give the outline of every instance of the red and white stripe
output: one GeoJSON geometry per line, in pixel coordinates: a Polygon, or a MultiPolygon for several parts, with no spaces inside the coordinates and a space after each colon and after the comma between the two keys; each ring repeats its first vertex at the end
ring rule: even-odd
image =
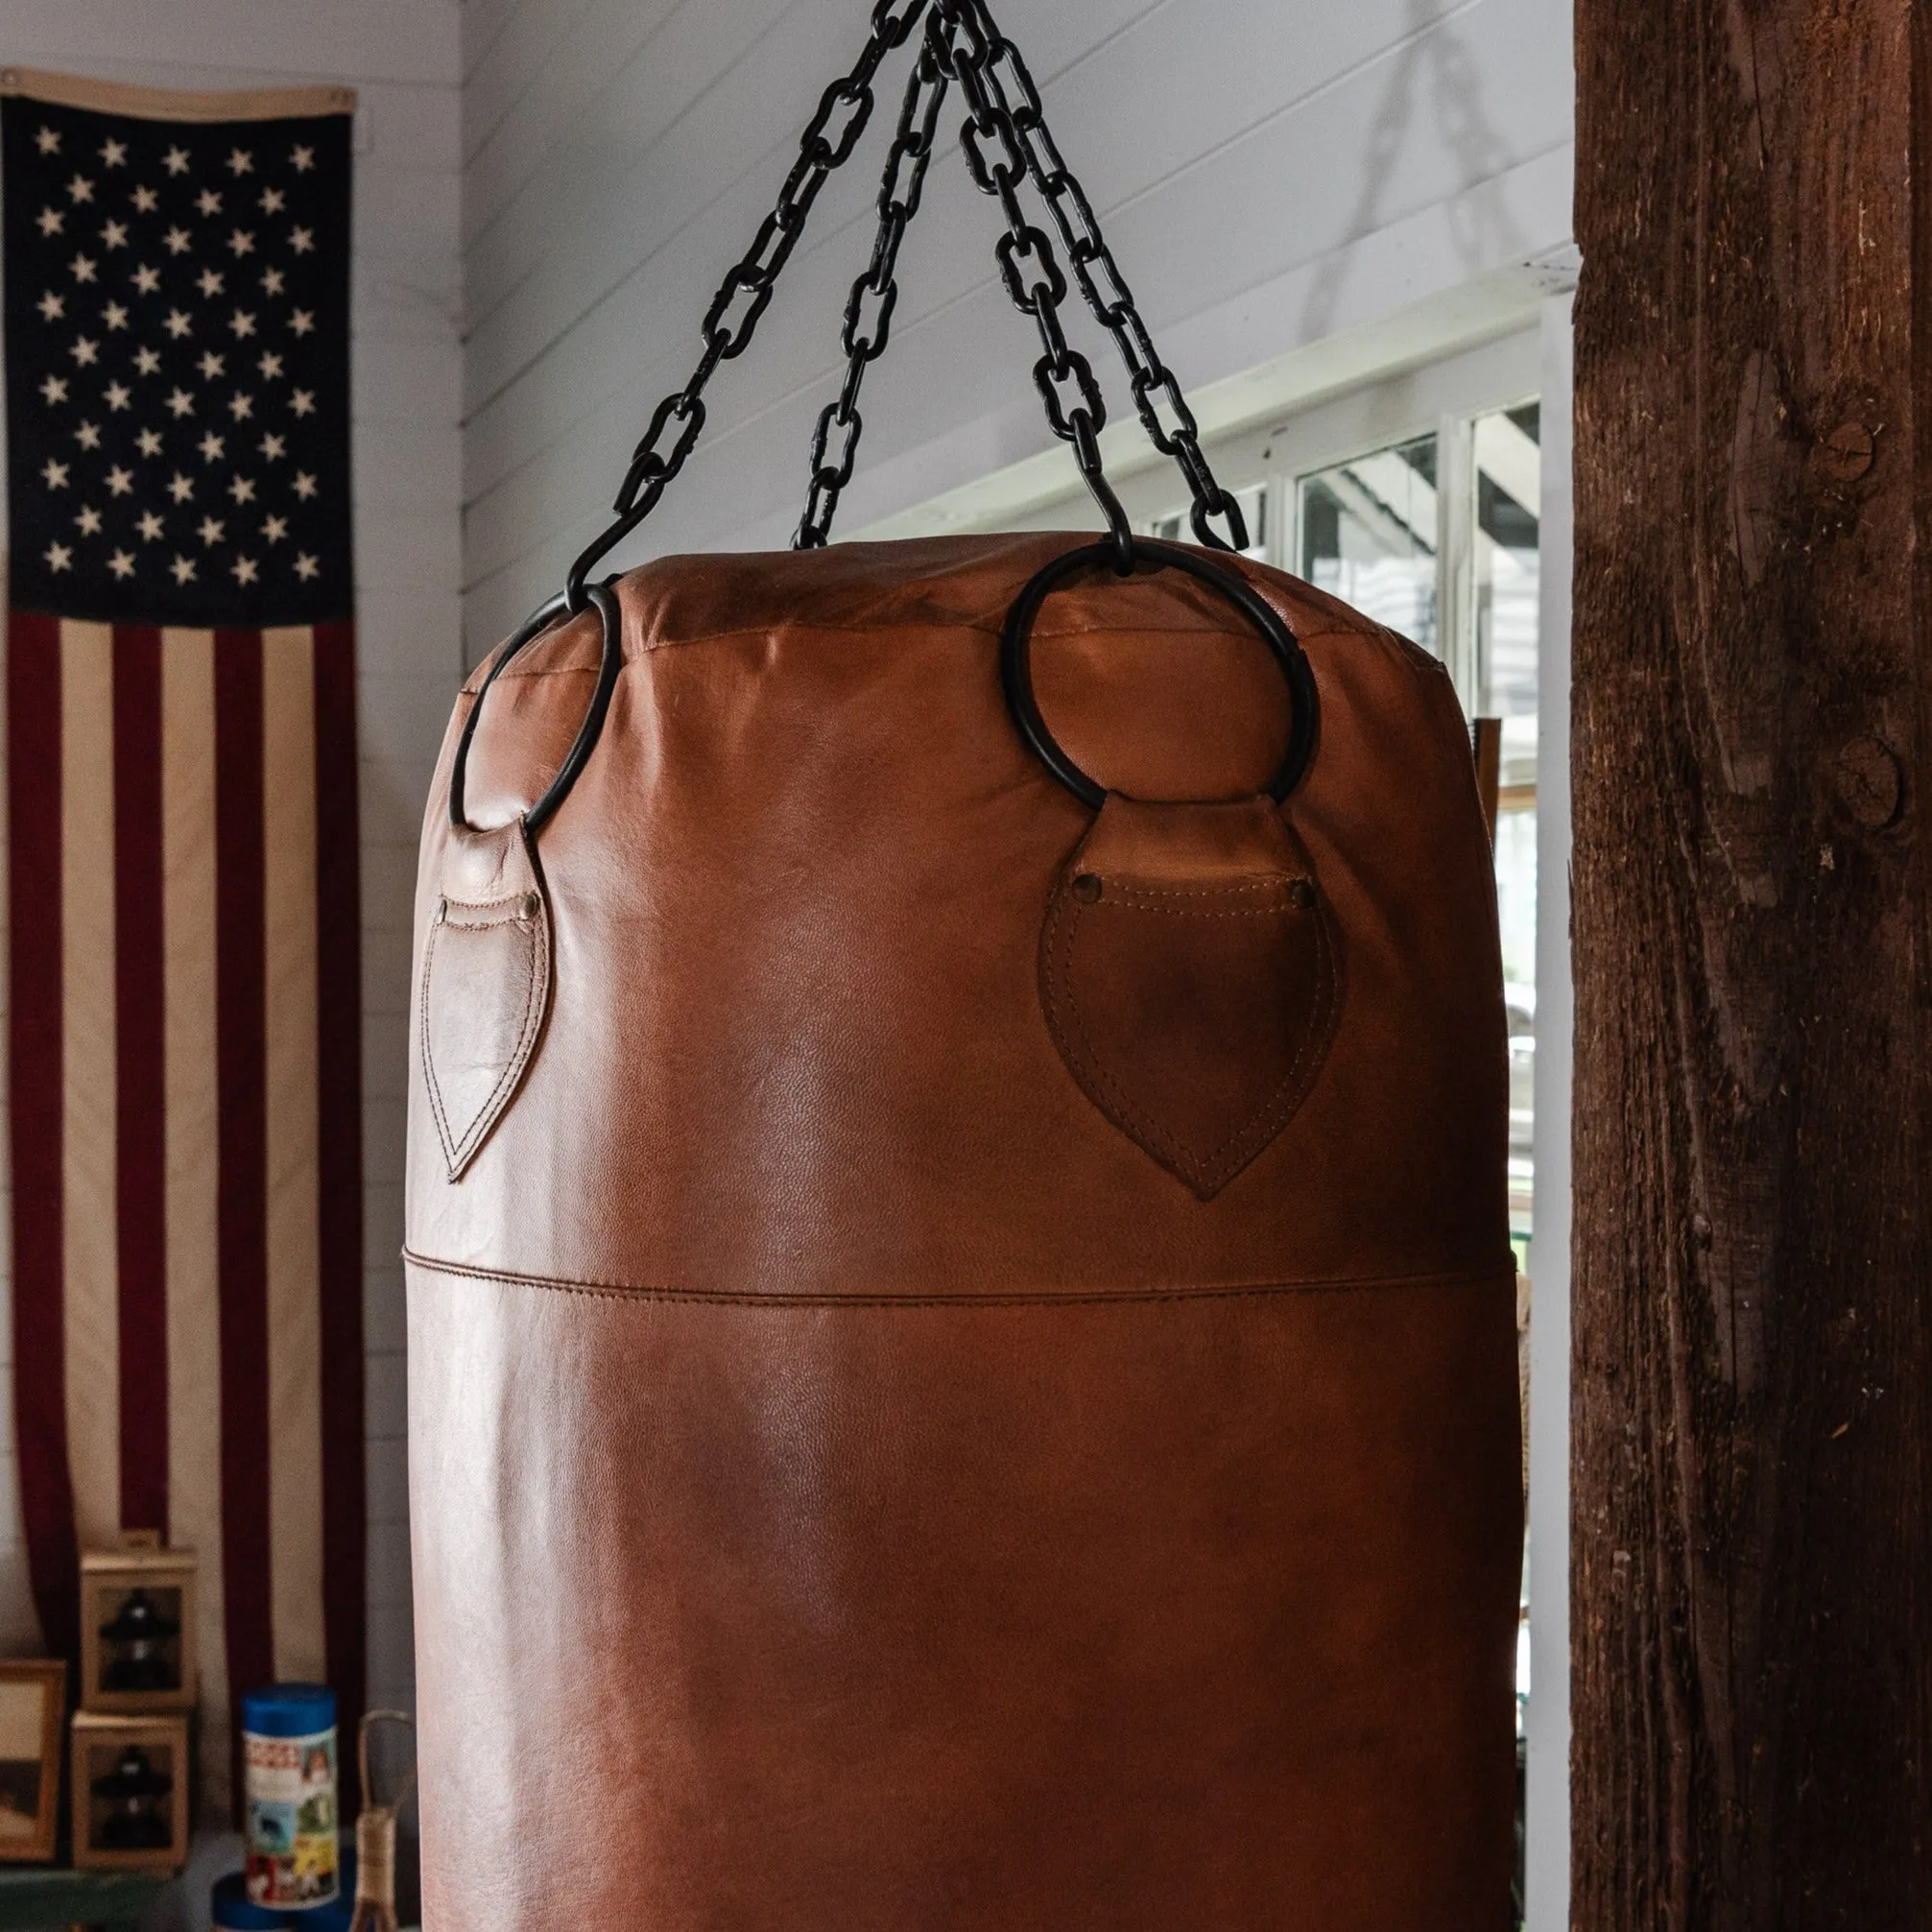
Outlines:
{"type": "Polygon", "coordinates": [[[23,1511],[36,1603],[51,1649],[75,1654],[78,1553],[147,1528],[199,1553],[204,1798],[227,1804],[233,1696],[255,1683],[300,1678],[333,1682],[352,1724],[364,1678],[359,962],[353,630],[346,623],[264,631],[159,629],[12,613],[8,641],[15,1378],[23,1511]]]}

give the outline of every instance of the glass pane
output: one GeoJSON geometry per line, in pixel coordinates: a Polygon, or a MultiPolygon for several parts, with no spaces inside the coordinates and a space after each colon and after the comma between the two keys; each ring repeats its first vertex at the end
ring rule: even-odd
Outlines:
{"type": "Polygon", "coordinates": [[[1502,753],[1496,847],[1496,874],[1511,1048],[1510,1200],[1513,1234],[1521,1248],[1531,1232],[1534,1200],[1532,1147],[1536,991],[1537,741],[1540,466],[1538,408],[1531,405],[1480,417],[1473,426],[1476,498],[1474,581],[1479,676],[1478,713],[1502,720],[1502,753]]]}
{"type": "Polygon", "coordinates": [[[1300,479],[1300,575],[1374,620],[1392,627],[1431,652],[1439,652],[1437,542],[1437,438],[1430,434],[1300,479]]]}

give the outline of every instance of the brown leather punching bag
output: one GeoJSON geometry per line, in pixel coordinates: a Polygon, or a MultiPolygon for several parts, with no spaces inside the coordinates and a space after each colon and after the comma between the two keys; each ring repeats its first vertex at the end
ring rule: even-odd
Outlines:
{"type": "MultiPolygon", "coordinates": [[[[420,873],[408,1208],[412,1483],[426,1932],[1497,1932],[1507,1916],[1514,1787],[1512,1681],[1520,1537],[1514,1272],[1505,1221],[1506,1030],[1490,855],[1463,717],[1441,664],[1307,585],[1223,552],[1133,540],[1111,505],[1112,540],[1033,534],[658,561],[607,586],[584,581],[602,545],[460,700],[427,817],[420,873]]],[[[991,75],[1009,53],[977,0],[934,0],[913,90],[945,83],[1031,152],[991,75]]],[[[652,437],[610,541],[678,467],[652,437]]],[[[1230,506],[1184,432],[1204,537],[1230,506]]],[[[871,65],[924,11],[902,0],[876,14],[871,65]]],[[[703,419],[693,388],[661,410],[654,433],[703,419]]],[[[814,503],[845,481],[825,456],[822,426],[814,503]]],[[[1068,411],[1084,469],[1096,423],[1068,411]]]]}

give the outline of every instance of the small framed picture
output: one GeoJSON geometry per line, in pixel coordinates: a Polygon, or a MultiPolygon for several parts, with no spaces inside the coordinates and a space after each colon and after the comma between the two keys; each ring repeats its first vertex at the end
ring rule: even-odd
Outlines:
{"type": "Polygon", "coordinates": [[[65,1710],[65,1664],[57,1659],[0,1661],[0,1863],[48,1862],[54,1859],[59,1814],[61,1747],[65,1710]]]}

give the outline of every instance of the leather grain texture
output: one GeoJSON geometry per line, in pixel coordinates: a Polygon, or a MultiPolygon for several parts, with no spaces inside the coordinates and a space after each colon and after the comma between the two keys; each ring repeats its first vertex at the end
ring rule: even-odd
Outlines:
{"type": "MultiPolygon", "coordinates": [[[[1257,798],[1286,727],[1280,680],[1256,639],[1178,574],[1077,584],[1050,601],[1035,632],[1036,688],[1058,736],[1113,795],[1097,817],[1051,780],[1013,732],[997,683],[998,626],[1026,579],[1079,537],[1040,535],[658,561],[621,582],[625,660],[601,745],[530,862],[547,938],[548,1017],[456,1179],[427,1068],[503,1066],[521,966],[427,978],[437,1045],[413,1081],[408,1205],[412,1499],[427,1932],[1491,1932],[1506,1911],[1514,1799],[1513,1675],[1521,1531],[1512,1260],[1505,1219],[1506,1045],[1492,882],[1467,740],[1444,672],[1423,654],[1291,578],[1239,564],[1304,642],[1324,704],[1315,764],[1284,807],[1257,798]]],[[[469,766],[469,817],[496,828],[507,880],[517,822],[569,746],[596,675],[597,628],[585,618],[534,644],[495,685],[469,766]]],[[[447,745],[426,818],[417,909],[419,962],[445,942],[454,877],[486,862],[446,824],[447,745]]]]}

